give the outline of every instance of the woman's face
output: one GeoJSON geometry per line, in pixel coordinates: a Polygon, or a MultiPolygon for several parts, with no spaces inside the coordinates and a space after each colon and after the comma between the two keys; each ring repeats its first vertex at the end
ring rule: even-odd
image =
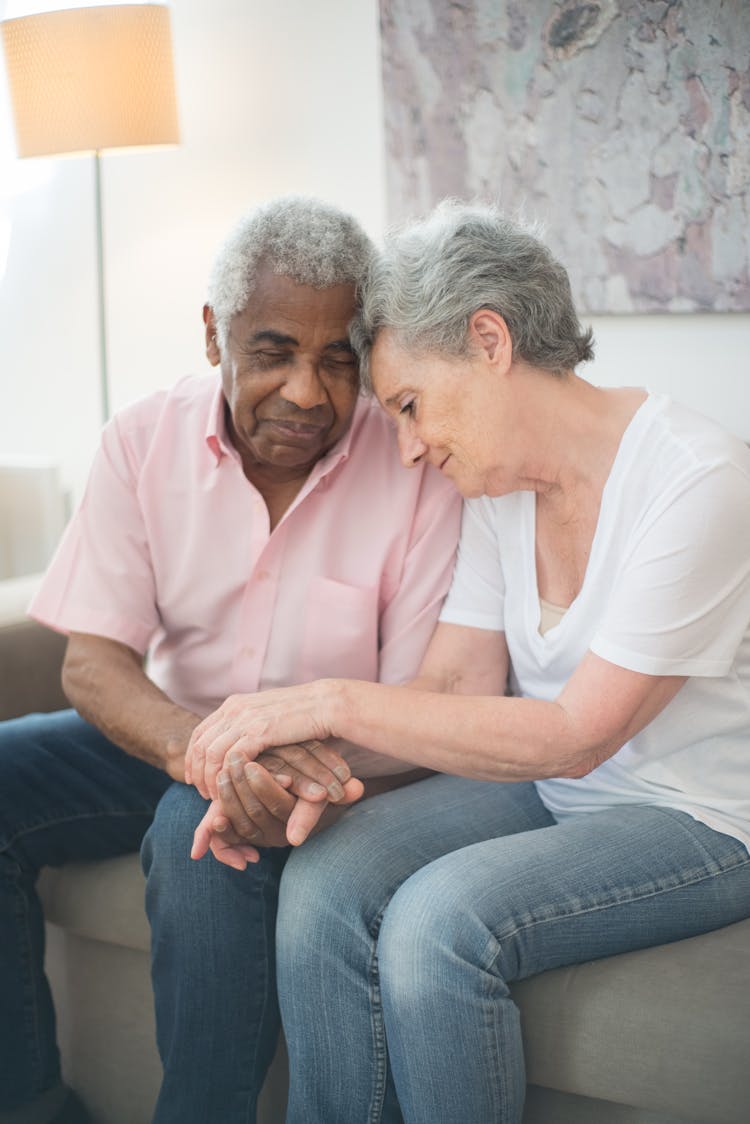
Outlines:
{"type": "Polygon", "coordinates": [[[395,423],[402,463],[409,467],[426,460],[447,476],[464,497],[475,497],[483,494],[498,495],[512,489],[502,465],[503,432],[509,422],[502,384],[481,349],[468,357],[446,357],[430,353],[413,352],[400,347],[388,330],[383,330],[376,339],[371,356],[372,381],[378,401],[395,423]]]}

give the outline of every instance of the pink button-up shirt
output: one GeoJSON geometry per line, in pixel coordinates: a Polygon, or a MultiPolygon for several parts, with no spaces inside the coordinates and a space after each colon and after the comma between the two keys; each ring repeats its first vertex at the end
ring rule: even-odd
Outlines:
{"type": "Polygon", "coordinates": [[[313,468],[304,486],[272,533],[264,500],[243,473],[240,458],[226,436],[222,391],[214,378],[188,378],[123,410],[104,430],[82,503],[70,523],[29,613],[58,631],[90,633],[115,639],[148,656],[148,675],[177,703],[202,715],[213,710],[229,695],[332,676],[398,683],[416,673],[450,581],[459,526],[460,498],[432,467],[403,470],[389,423],[375,402],[359,399],[349,431],[313,468]]]}

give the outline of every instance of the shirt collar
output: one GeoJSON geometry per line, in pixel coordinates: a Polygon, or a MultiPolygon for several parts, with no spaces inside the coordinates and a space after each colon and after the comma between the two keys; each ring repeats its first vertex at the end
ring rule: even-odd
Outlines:
{"type": "Polygon", "coordinates": [[[211,400],[204,439],[206,444],[213,455],[217,466],[225,455],[238,457],[238,455],[229,441],[227,436],[225,412],[225,400],[221,383],[218,380],[215,392],[211,400]]]}

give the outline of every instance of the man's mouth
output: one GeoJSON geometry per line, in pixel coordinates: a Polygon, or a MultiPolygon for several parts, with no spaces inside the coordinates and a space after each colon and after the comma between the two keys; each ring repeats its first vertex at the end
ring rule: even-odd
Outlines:
{"type": "Polygon", "coordinates": [[[276,419],[272,418],[265,420],[264,424],[285,441],[295,444],[307,444],[314,443],[327,429],[328,425],[318,425],[306,422],[298,422],[287,419],[276,419]]]}

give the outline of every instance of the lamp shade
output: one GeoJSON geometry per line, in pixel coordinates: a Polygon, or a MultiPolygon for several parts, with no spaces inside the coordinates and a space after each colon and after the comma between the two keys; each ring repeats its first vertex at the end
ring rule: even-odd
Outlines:
{"type": "Polygon", "coordinates": [[[168,8],[159,4],[118,5],[69,9],[6,20],[2,24],[9,86],[16,128],[18,156],[24,157],[99,150],[107,148],[177,143],[179,139],[168,8]]]}

